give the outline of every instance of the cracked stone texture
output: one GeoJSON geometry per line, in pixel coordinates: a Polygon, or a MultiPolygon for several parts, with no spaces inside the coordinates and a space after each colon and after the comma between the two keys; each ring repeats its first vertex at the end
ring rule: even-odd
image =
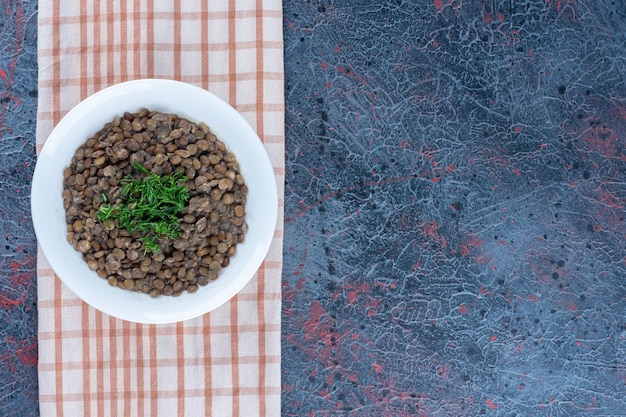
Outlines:
{"type": "Polygon", "coordinates": [[[626,8],[621,1],[583,0],[466,1],[458,0],[284,1],[287,141],[283,291],[282,411],[284,416],[529,416],[626,415],[626,224],[626,8]]]}
{"type": "Polygon", "coordinates": [[[0,129],[0,244],[0,416],[39,416],[37,380],[36,253],[36,241],[30,216],[30,185],[35,164],[35,134],[37,95],[37,2],[11,0],[0,3],[0,129]]]}

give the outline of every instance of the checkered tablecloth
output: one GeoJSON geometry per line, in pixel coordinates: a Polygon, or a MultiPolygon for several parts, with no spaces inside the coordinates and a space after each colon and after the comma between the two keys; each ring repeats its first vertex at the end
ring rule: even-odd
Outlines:
{"type": "Polygon", "coordinates": [[[257,275],[235,298],[216,310],[201,317],[172,325],[143,325],[122,321],[101,313],[82,302],[56,278],[40,251],[38,259],[39,365],[40,408],[42,416],[280,416],[280,326],[284,161],[284,126],[282,5],[280,0],[159,1],[137,0],[51,0],[39,2],[38,39],[39,90],[37,145],[39,151],[53,127],[68,110],[91,94],[115,83],[142,78],[168,78],[195,84],[221,97],[242,113],[262,139],[269,154],[278,179],[280,212],[271,250],[257,275]]]}

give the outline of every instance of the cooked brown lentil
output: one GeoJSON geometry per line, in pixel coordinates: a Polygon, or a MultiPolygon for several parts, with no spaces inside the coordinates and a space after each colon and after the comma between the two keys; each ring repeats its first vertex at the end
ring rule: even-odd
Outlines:
{"type": "Polygon", "coordinates": [[[235,157],[204,123],[197,124],[176,115],[142,109],[135,113],[127,112],[115,118],[78,148],[70,164],[63,172],[63,195],[67,226],[67,240],[83,257],[89,268],[111,285],[123,289],[142,292],[154,297],[161,295],[179,296],[184,291],[195,293],[198,288],[217,278],[222,268],[227,267],[236,250],[236,245],[242,242],[247,228],[245,221],[245,208],[247,189],[235,157]],[[145,250],[139,234],[132,234],[118,227],[117,220],[98,221],[97,212],[106,199],[115,206],[123,202],[121,180],[133,172],[133,163],[139,163],[150,172],[162,176],[177,171],[183,172],[189,178],[182,184],[189,189],[190,200],[180,217],[181,236],[175,240],[165,238],[160,241],[160,252],[155,254],[145,250]]]}

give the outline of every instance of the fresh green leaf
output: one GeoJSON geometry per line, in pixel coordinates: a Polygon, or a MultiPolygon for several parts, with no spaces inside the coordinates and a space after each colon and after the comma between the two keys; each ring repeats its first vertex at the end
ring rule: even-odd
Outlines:
{"type": "Polygon", "coordinates": [[[148,251],[152,252],[153,253],[157,253],[160,249],[160,247],[153,236],[144,236],[144,237],[137,239],[144,244],[144,256],[146,255],[148,251]]]}
{"type": "MultiPolygon", "coordinates": [[[[97,215],[100,220],[116,219],[120,229],[126,229],[129,233],[142,235],[137,239],[144,244],[144,252],[150,251],[154,253],[158,252],[160,248],[158,241],[166,238],[175,239],[181,235],[178,216],[184,209],[189,199],[189,190],[183,185],[178,185],[188,179],[182,172],[175,172],[169,175],[159,176],[154,173],[139,179],[133,177],[129,174],[121,180],[122,190],[122,203],[115,207],[110,204],[102,204],[98,210],[97,215]]],[[[136,162],[132,166],[144,175],[150,172],[142,165],[136,162]]]]}
{"type": "Polygon", "coordinates": [[[135,169],[144,174],[146,174],[149,172],[143,165],[138,162],[134,162],[132,165],[135,169]]]}
{"type": "Polygon", "coordinates": [[[113,208],[111,204],[102,204],[99,208],[97,212],[97,217],[102,221],[109,219],[114,217],[114,213],[115,209],[113,208]]]}

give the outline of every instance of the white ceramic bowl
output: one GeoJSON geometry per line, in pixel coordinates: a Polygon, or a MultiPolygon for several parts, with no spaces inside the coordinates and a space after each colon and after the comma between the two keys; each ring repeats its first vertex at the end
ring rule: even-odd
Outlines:
{"type": "Polygon", "coordinates": [[[142,323],[170,323],[189,319],[211,311],[226,302],[242,289],[254,275],[267,253],[275,230],[278,206],[276,179],[270,160],[260,139],[244,118],[227,103],[205,90],[185,83],[169,80],[145,79],[117,84],[90,96],[68,112],[51,133],[38,159],[33,179],[31,195],[33,224],[41,249],[58,277],[80,298],[93,307],[107,314],[125,320],[142,323]],[[244,242],[240,244],[228,267],[224,268],[217,279],[202,287],[194,294],[184,292],[180,297],[163,296],[152,298],[146,294],[128,291],[113,287],[88,268],[81,255],[66,240],[67,228],[62,196],[63,169],[68,166],[77,148],[116,116],[128,111],[135,112],[141,108],[173,113],[196,122],[205,122],[238,158],[242,174],[249,189],[246,207],[246,221],[249,227],[244,242]]]}

